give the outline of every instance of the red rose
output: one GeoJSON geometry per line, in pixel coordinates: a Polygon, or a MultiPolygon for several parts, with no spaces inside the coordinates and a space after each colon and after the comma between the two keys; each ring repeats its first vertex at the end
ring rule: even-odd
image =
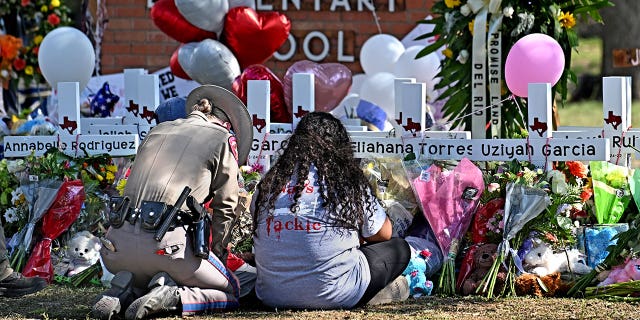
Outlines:
{"type": "Polygon", "coordinates": [[[39,46],[37,46],[33,48],[32,51],[33,53],[37,55],[39,51],[39,46]]]}
{"type": "Polygon", "coordinates": [[[593,191],[589,188],[584,188],[581,193],[580,196],[580,197],[583,203],[589,200],[593,194],[593,191]]]}
{"type": "Polygon", "coordinates": [[[582,179],[587,177],[588,172],[588,168],[587,167],[584,163],[577,161],[567,161],[566,164],[569,169],[570,173],[578,178],[582,179]]]}
{"type": "Polygon", "coordinates": [[[20,58],[16,58],[13,62],[13,66],[15,69],[15,70],[19,71],[23,70],[26,66],[26,62],[25,60],[20,58]]]}
{"type": "Polygon", "coordinates": [[[60,18],[54,13],[53,13],[48,16],[47,20],[51,25],[55,26],[59,24],[60,22],[60,18]]]}
{"type": "Polygon", "coordinates": [[[30,0],[22,0],[21,2],[21,6],[24,7],[30,4],[30,0]]]}

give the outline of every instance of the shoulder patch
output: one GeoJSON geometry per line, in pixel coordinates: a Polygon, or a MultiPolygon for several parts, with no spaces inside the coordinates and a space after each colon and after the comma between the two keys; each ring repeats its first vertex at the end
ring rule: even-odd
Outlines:
{"type": "Polygon", "coordinates": [[[235,136],[230,136],[228,140],[229,145],[236,161],[238,161],[238,160],[237,141],[235,136]]]}

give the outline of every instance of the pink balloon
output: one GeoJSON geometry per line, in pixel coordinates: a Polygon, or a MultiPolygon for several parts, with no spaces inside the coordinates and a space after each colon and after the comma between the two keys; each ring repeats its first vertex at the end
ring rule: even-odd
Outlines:
{"type": "Polygon", "coordinates": [[[347,94],[352,83],[352,73],[347,67],[339,63],[326,63],[320,64],[306,60],[293,63],[286,72],[283,81],[283,85],[285,96],[285,102],[288,107],[289,113],[292,113],[292,82],[293,74],[298,73],[309,73],[314,74],[315,106],[315,111],[320,111],[329,112],[335,108],[347,94]]]}
{"type": "Polygon", "coordinates": [[[510,50],[507,56],[505,67],[505,77],[507,86],[512,93],[517,96],[524,97],[528,97],[528,83],[550,83],[554,86],[558,81],[563,73],[565,62],[563,50],[557,41],[548,35],[537,33],[528,35],[518,40],[510,50]]]}

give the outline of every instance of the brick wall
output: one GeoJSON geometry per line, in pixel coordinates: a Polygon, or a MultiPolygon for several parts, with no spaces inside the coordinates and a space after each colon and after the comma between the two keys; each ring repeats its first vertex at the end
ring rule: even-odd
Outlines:
{"type": "MultiPolygon", "coordinates": [[[[292,0],[258,0],[259,5],[272,7],[288,16],[292,24],[292,34],[295,38],[297,50],[294,56],[286,61],[279,61],[272,57],[264,64],[281,77],[289,66],[296,61],[308,59],[303,53],[301,48],[305,37],[312,31],[319,31],[327,36],[330,42],[329,53],[325,59],[317,62],[336,62],[338,58],[338,32],[342,31],[344,43],[343,55],[355,57],[353,63],[344,62],[354,73],[362,72],[358,61],[359,50],[365,40],[379,31],[371,11],[367,10],[357,11],[357,4],[368,0],[335,1],[338,3],[351,3],[351,11],[346,12],[343,7],[338,6],[335,11],[330,11],[332,0],[317,0],[321,5],[320,12],[313,9],[314,0],[300,0],[300,10],[295,8],[292,0]],[[289,7],[287,11],[280,10],[283,1],[287,1],[289,7]]],[[[104,33],[101,61],[101,73],[105,74],[122,72],[123,68],[145,68],[152,72],[168,66],[170,56],[179,45],[177,41],[173,40],[156,28],[151,19],[146,0],[108,0],[107,5],[109,22],[104,33]]],[[[430,14],[429,8],[435,0],[394,0],[395,12],[389,12],[387,0],[370,0],[378,5],[376,13],[381,31],[395,36],[400,40],[416,26],[416,22],[430,14]]],[[[314,54],[319,54],[322,50],[321,42],[317,37],[310,41],[309,50],[314,54]]],[[[278,51],[284,54],[290,49],[288,42],[278,51]]]]}

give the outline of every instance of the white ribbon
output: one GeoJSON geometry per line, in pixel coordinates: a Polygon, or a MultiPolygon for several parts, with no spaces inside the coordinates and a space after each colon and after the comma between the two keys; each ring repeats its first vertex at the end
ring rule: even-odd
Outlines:
{"type": "MultiPolygon", "coordinates": [[[[472,138],[486,138],[486,130],[487,116],[484,110],[487,105],[500,101],[501,94],[501,49],[501,35],[499,30],[502,22],[502,14],[500,8],[502,0],[469,0],[467,4],[473,13],[476,14],[473,27],[474,32],[473,37],[472,76],[471,88],[472,92],[471,106],[473,111],[471,130],[472,138]],[[497,69],[497,83],[489,82],[490,96],[491,101],[487,101],[487,48],[491,57],[493,62],[489,65],[489,75],[493,80],[497,69]],[[490,12],[493,16],[491,22],[489,35],[489,48],[487,46],[487,35],[485,31],[487,23],[487,17],[490,12]],[[497,63],[495,63],[495,54],[499,57],[497,63]],[[499,41],[491,41],[496,36],[499,41]],[[496,54],[495,49],[498,50],[496,54]]],[[[496,122],[500,124],[500,114],[501,102],[491,109],[492,123],[496,122]],[[497,121],[493,118],[497,115],[497,121]]],[[[492,137],[499,137],[501,128],[492,126],[492,137]]]]}
{"type": "Polygon", "coordinates": [[[472,42],[473,47],[471,85],[472,94],[471,105],[473,113],[472,119],[471,132],[472,139],[482,139],[486,138],[486,115],[484,109],[487,104],[486,89],[486,63],[487,57],[486,36],[485,31],[488,12],[486,8],[482,8],[476,15],[473,28],[474,32],[472,42]]]}
{"type": "Polygon", "coordinates": [[[500,138],[501,130],[501,109],[502,105],[501,100],[502,96],[501,92],[502,86],[501,80],[502,76],[501,65],[502,67],[501,36],[502,15],[494,15],[491,20],[488,35],[488,55],[489,63],[488,67],[489,75],[489,103],[493,106],[490,110],[490,125],[491,138],[500,138]]]}

